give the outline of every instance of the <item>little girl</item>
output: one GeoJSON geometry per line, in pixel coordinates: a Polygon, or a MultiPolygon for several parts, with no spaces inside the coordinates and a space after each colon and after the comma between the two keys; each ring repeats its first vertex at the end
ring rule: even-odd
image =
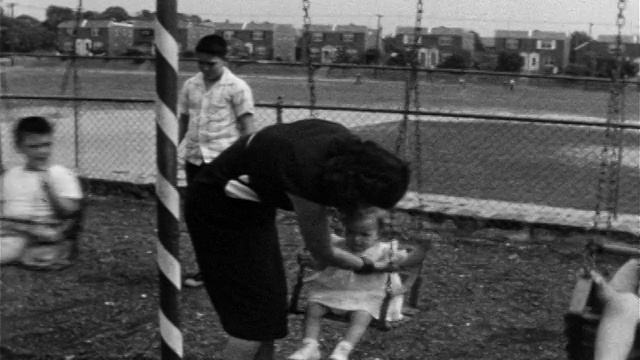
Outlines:
{"type": "MultiPolygon", "coordinates": [[[[362,337],[372,319],[378,319],[385,294],[388,273],[357,274],[352,271],[329,267],[319,273],[310,286],[304,333],[303,346],[287,359],[292,360],[318,360],[321,356],[318,343],[321,319],[328,311],[339,314],[350,313],[350,326],[343,340],[339,342],[329,358],[333,360],[347,360],[350,352],[362,337]]],[[[406,250],[397,250],[397,246],[392,249],[392,243],[380,242],[379,231],[383,223],[385,212],[379,208],[371,207],[344,215],[345,239],[334,236],[335,245],[373,262],[386,262],[391,261],[399,267],[416,265],[422,260],[422,251],[414,251],[409,255],[406,250]]],[[[390,303],[386,320],[398,320],[402,318],[402,296],[396,296],[390,303]]],[[[397,290],[401,285],[399,274],[391,274],[392,289],[397,290]]]]}

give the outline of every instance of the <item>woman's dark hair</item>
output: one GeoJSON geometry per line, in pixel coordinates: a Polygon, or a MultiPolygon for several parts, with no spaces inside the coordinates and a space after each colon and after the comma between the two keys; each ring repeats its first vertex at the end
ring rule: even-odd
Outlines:
{"type": "Polygon", "coordinates": [[[328,159],[323,170],[323,183],[328,194],[332,196],[338,208],[346,209],[361,206],[375,206],[385,209],[393,207],[404,195],[407,191],[410,179],[410,170],[408,164],[372,141],[362,141],[358,139],[351,139],[347,141],[334,142],[333,146],[328,155],[328,159]]]}
{"type": "Polygon", "coordinates": [[[195,51],[201,53],[219,57],[225,60],[227,53],[228,49],[228,45],[225,39],[218,35],[213,34],[202,37],[198,42],[195,48],[195,51]]]}
{"type": "Polygon", "coordinates": [[[26,136],[30,134],[43,135],[51,135],[53,132],[53,126],[46,118],[38,116],[31,116],[29,117],[25,117],[20,119],[16,125],[13,132],[15,144],[20,145],[26,136]]]}

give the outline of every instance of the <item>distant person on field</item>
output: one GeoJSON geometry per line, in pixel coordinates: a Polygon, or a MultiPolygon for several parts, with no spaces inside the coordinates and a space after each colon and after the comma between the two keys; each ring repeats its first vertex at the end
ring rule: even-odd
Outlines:
{"type": "Polygon", "coordinates": [[[62,166],[50,164],[53,142],[53,127],[45,118],[34,116],[20,119],[14,129],[14,139],[17,150],[25,159],[25,163],[10,169],[0,177],[1,222],[0,227],[0,265],[19,264],[43,268],[54,267],[68,258],[70,249],[65,238],[68,228],[74,221],[67,221],[76,217],[81,208],[82,192],[78,178],[72,171],[62,166]]]}
{"type": "MultiPolygon", "coordinates": [[[[187,187],[191,185],[203,165],[209,163],[241,136],[255,132],[253,94],[247,83],[235,75],[228,69],[226,60],[228,44],[220,35],[208,35],[200,39],[195,49],[200,72],[186,81],[180,91],[178,105],[180,117],[180,140],[186,135],[185,171],[187,187]]],[[[200,272],[185,278],[184,285],[191,287],[203,286],[200,272]]]]}
{"type": "Polygon", "coordinates": [[[509,82],[509,89],[510,91],[514,91],[515,85],[515,81],[514,79],[510,79],[509,82]]]}

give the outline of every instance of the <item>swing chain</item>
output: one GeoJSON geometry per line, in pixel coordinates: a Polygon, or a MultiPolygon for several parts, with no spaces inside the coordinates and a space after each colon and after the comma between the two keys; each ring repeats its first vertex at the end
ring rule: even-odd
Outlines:
{"type": "Polygon", "coordinates": [[[624,76],[624,60],[622,52],[622,29],[626,21],[624,14],[626,7],[626,0],[618,0],[618,12],[616,23],[618,30],[614,51],[615,63],[611,70],[612,83],[607,108],[607,125],[605,129],[605,142],[600,155],[600,174],[597,187],[594,223],[594,228],[598,229],[603,221],[607,230],[611,230],[612,220],[617,217],[619,186],[619,175],[622,156],[622,129],[616,125],[624,122],[624,84],[620,81],[624,76]],[[603,211],[606,211],[606,216],[602,215],[603,211]]]}
{"type": "MultiPolygon", "coordinates": [[[[393,239],[390,243],[390,248],[388,253],[389,259],[389,268],[393,268],[394,264],[394,260],[396,256],[397,247],[398,245],[398,241],[393,239]]],[[[393,291],[392,286],[392,274],[393,273],[389,272],[387,278],[385,289],[386,294],[392,294],[393,291]]]]}
{"type": "Polygon", "coordinates": [[[411,94],[414,93],[414,105],[417,111],[420,106],[418,95],[417,78],[417,50],[420,44],[421,30],[421,23],[423,11],[423,0],[418,0],[417,5],[416,19],[413,37],[413,44],[409,58],[411,69],[408,75],[405,90],[405,94],[404,113],[403,120],[400,125],[398,137],[396,140],[396,154],[403,158],[407,158],[401,154],[404,145],[407,140],[407,136],[409,111],[411,111],[411,94]]]}
{"type": "Polygon", "coordinates": [[[315,85],[314,74],[316,70],[315,66],[313,64],[311,56],[311,34],[310,30],[311,26],[311,19],[309,13],[310,4],[310,0],[303,0],[304,19],[305,38],[306,52],[308,72],[308,85],[310,93],[310,115],[314,118],[318,116],[315,109],[316,103],[315,85]]]}
{"type": "MultiPolygon", "coordinates": [[[[418,70],[419,62],[419,51],[421,32],[421,24],[423,12],[423,0],[418,0],[417,6],[417,10],[414,34],[412,70],[413,91],[414,101],[414,108],[416,112],[421,109],[419,86],[419,74],[418,70]]],[[[415,158],[416,187],[418,194],[422,189],[422,173],[421,169],[422,159],[422,150],[421,129],[420,130],[421,121],[416,114],[415,125],[415,158]]]]}

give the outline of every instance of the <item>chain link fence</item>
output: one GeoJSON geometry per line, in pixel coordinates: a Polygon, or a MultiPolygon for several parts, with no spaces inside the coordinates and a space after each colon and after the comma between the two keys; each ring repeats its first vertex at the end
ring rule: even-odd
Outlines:
{"type": "MultiPolygon", "coordinates": [[[[501,206],[499,202],[593,211],[596,201],[596,188],[600,171],[600,155],[606,141],[604,125],[595,123],[513,119],[513,120],[458,117],[445,114],[437,116],[411,113],[405,133],[399,132],[405,113],[398,110],[361,109],[330,107],[316,107],[319,117],[338,122],[350,128],[364,138],[374,140],[391,151],[397,152],[397,145],[401,144],[399,155],[411,163],[413,174],[410,190],[423,194],[482,201],[493,201],[492,206],[501,206]]],[[[11,131],[14,119],[30,115],[42,115],[52,120],[56,125],[54,161],[77,170],[84,178],[139,184],[154,184],[156,169],[156,129],[154,103],[150,100],[91,101],[85,98],[74,101],[3,96],[5,108],[1,122],[3,162],[6,168],[18,164],[20,159],[13,146],[11,131]]],[[[638,188],[640,181],[639,163],[640,131],[639,126],[629,125],[624,129],[619,186],[619,213],[640,214],[640,199],[638,188]]],[[[258,105],[255,117],[260,128],[279,122],[293,122],[309,117],[309,107],[271,103],[258,105]]],[[[184,176],[181,170],[179,178],[182,185],[184,176]]],[[[488,209],[496,213],[502,209],[488,209]]]]}

